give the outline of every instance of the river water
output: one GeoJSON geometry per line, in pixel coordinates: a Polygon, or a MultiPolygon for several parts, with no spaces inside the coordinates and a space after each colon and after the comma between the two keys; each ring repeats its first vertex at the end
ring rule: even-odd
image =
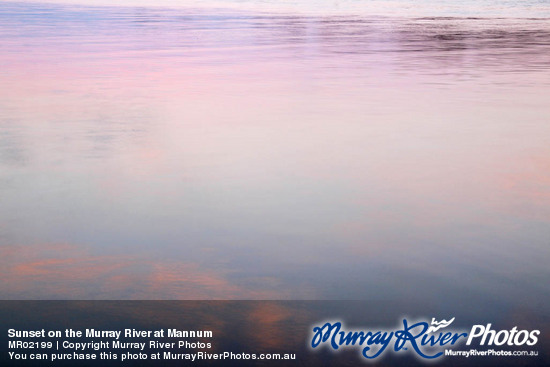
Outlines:
{"type": "Polygon", "coordinates": [[[0,250],[1,298],[6,299],[356,299],[444,307],[460,304],[474,313],[497,307],[511,313],[548,315],[550,242],[550,2],[542,1],[415,2],[399,1],[358,2],[222,1],[145,3],[103,6],[65,1],[56,3],[4,2],[0,5],[0,250]]]}

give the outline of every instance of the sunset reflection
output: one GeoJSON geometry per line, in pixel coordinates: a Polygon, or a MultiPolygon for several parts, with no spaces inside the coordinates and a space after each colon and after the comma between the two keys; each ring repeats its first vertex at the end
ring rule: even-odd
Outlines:
{"type": "Polygon", "coordinates": [[[276,293],[267,289],[247,289],[231,283],[223,272],[214,270],[209,271],[194,264],[171,261],[157,262],[129,255],[109,256],[91,256],[89,249],[66,244],[44,244],[32,246],[3,247],[0,256],[1,269],[0,274],[7,282],[2,295],[17,299],[117,299],[122,298],[147,299],[265,299],[281,297],[281,293],[276,293]]]}
{"type": "MultiPolygon", "coordinates": [[[[419,304],[440,299],[469,303],[471,310],[497,304],[540,313],[548,299],[550,216],[549,106],[548,102],[550,35],[549,20],[527,6],[519,9],[530,16],[517,18],[501,7],[498,14],[466,7],[446,8],[447,16],[360,12],[306,11],[290,7],[263,10],[233,2],[213,13],[211,5],[123,7],[11,2],[0,5],[0,274],[5,281],[0,288],[2,299],[74,299],[279,300],[350,299],[419,304]]],[[[260,304],[249,313],[271,330],[274,344],[281,340],[279,326],[290,314],[283,308],[260,304]]],[[[541,14],[549,9],[539,3],[541,14]]]]}

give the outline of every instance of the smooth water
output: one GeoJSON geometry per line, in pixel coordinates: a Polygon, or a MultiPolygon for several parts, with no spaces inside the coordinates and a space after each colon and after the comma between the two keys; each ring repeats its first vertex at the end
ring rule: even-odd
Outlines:
{"type": "Polygon", "coordinates": [[[474,311],[495,306],[515,312],[547,313],[549,304],[550,206],[550,25],[547,1],[460,3],[474,10],[453,11],[451,2],[427,2],[418,10],[405,1],[381,3],[380,13],[366,8],[353,14],[360,2],[342,2],[345,9],[296,4],[244,1],[173,7],[101,6],[4,2],[0,4],[0,274],[2,299],[363,299],[422,305],[460,303],[474,311]],[[383,7],[398,4],[397,14],[383,7]]]}

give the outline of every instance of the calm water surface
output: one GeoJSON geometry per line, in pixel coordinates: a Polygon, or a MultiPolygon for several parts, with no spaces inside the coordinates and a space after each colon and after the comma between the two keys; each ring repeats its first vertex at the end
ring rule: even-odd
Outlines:
{"type": "Polygon", "coordinates": [[[130,7],[4,2],[0,5],[0,251],[1,299],[369,299],[393,302],[443,305],[460,302],[474,311],[495,304],[502,308],[547,314],[549,305],[550,203],[550,21],[547,2],[482,2],[478,9],[429,6],[448,2],[422,2],[424,15],[402,2],[387,2],[405,11],[351,11],[360,5],[347,1],[350,12],[306,12],[307,1],[295,10],[254,7],[252,2],[172,7],[130,7]]]}

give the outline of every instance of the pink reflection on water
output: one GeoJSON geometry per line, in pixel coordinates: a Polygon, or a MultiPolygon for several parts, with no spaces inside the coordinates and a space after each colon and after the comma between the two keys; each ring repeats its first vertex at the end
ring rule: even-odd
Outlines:
{"type": "MultiPolygon", "coordinates": [[[[443,258],[455,263],[455,275],[473,263],[474,254],[488,254],[491,273],[502,274],[500,263],[518,257],[530,267],[506,267],[507,276],[544,270],[544,232],[532,233],[509,223],[547,219],[548,168],[547,157],[548,75],[546,68],[548,25],[543,21],[525,24],[524,20],[389,20],[291,17],[269,21],[253,19],[219,34],[217,21],[202,17],[196,29],[189,30],[178,16],[158,33],[148,32],[150,25],[134,29],[133,15],[114,13],[95,23],[100,30],[76,27],[76,37],[51,27],[24,43],[6,36],[0,93],[6,140],[0,147],[8,151],[2,217],[11,222],[9,243],[58,243],[68,232],[91,247],[57,245],[4,247],[3,251],[15,261],[6,264],[7,294],[24,297],[41,296],[100,298],[281,298],[307,284],[300,276],[282,283],[285,268],[306,273],[305,266],[339,265],[341,270],[367,261],[400,269],[414,256],[421,257],[416,270],[427,273],[428,265],[443,258]],[[133,244],[142,238],[168,257],[193,260],[148,260],[145,248],[133,244]],[[259,280],[254,287],[231,280],[234,274],[259,280]],[[515,238],[534,243],[530,252],[518,247],[515,238]],[[120,248],[117,255],[106,255],[108,243],[120,248]],[[203,264],[222,263],[221,269],[211,270],[203,264]],[[106,37],[111,22],[116,32],[106,37]]],[[[363,267],[353,276],[367,278],[369,267],[363,267]]],[[[438,272],[448,264],[435,262],[438,272]]]]}
{"type": "Polygon", "coordinates": [[[282,294],[263,289],[259,290],[245,289],[229,281],[222,271],[208,270],[195,264],[172,262],[152,262],[136,255],[112,256],[93,256],[85,248],[67,244],[42,244],[27,246],[10,246],[1,248],[1,269],[0,274],[6,281],[2,290],[3,298],[24,299],[54,298],[59,299],[177,299],[242,299],[279,298],[282,294]]]}

